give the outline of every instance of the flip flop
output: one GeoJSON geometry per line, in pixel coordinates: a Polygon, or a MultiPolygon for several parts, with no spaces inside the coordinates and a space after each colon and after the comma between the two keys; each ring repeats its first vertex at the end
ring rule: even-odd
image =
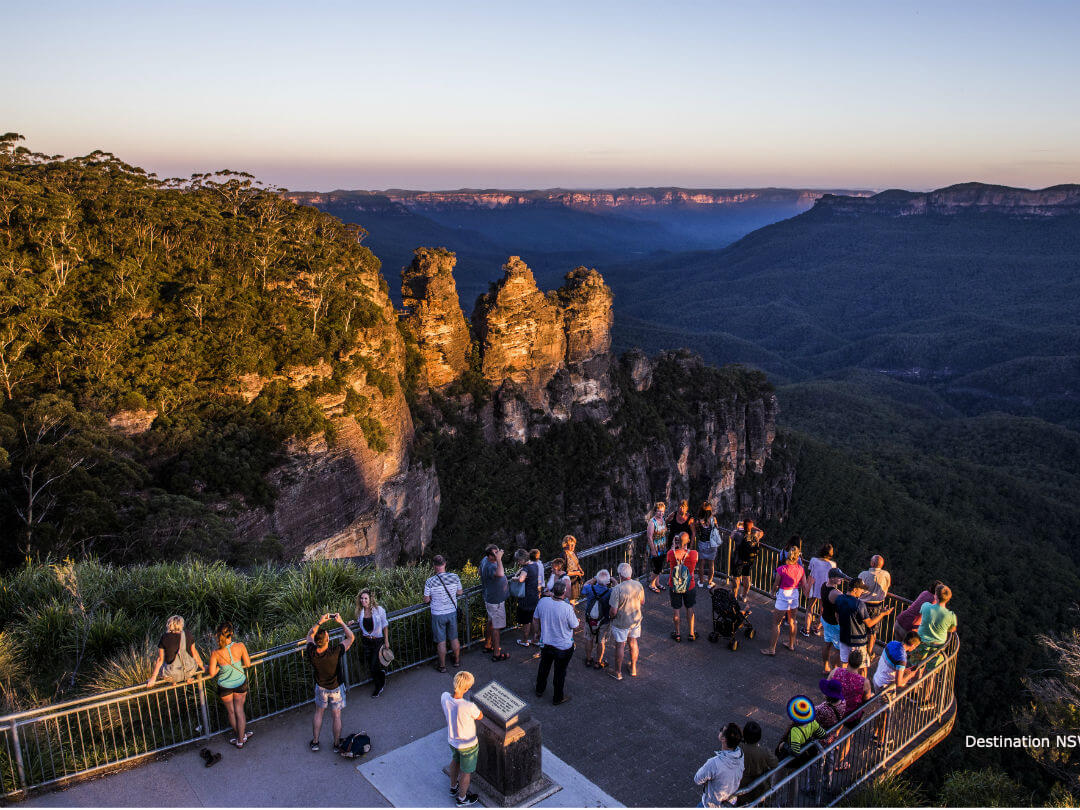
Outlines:
{"type": "Polygon", "coordinates": [[[692,642],[697,640],[697,635],[694,633],[690,633],[688,636],[688,641],[692,642]]]}
{"type": "Polygon", "coordinates": [[[677,642],[681,642],[681,636],[680,634],[673,631],[670,635],[670,636],[673,640],[677,642]]]}
{"type": "Polygon", "coordinates": [[[498,662],[508,660],[510,657],[509,653],[501,651],[499,655],[492,655],[491,660],[494,662],[498,662]]]}
{"type": "Polygon", "coordinates": [[[600,670],[607,668],[608,664],[602,661],[598,661],[594,663],[594,668],[600,670]]]}
{"type": "Polygon", "coordinates": [[[773,650],[772,651],[763,649],[759,652],[764,655],[771,656],[775,656],[777,651],[773,650]]]}
{"type": "Polygon", "coordinates": [[[440,673],[440,674],[444,674],[447,672],[447,668],[444,666],[438,666],[437,668],[436,666],[436,671],[440,673]]]}
{"type": "Polygon", "coordinates": [[[649,590],[655,593],[660,593],[662,589],[653,586],[649,586],[649,590]]]}
{"type": "Polygon", "coordinates": [[[587,658],[584,663],[586,667],[593,667],[595,662],[591,658],[587,658]]]}

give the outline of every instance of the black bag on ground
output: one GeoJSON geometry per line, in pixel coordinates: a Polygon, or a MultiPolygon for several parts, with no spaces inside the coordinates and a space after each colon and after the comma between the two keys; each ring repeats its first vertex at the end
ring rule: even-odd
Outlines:
{"type": "Polygon", "coordinates": [[[340,756],[347,758],[354,758],[362,756],[370,751],[371,747],[371,741],[368,735],[361,733],[354,733],[346,736],[341,740],[340,756]]]}

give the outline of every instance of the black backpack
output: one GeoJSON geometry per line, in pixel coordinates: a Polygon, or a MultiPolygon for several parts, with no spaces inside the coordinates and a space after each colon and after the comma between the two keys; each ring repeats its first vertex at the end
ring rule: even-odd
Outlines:
{"type": "Polygon", "coordinates": [[[586,604],[585,614],[586,622],[590,629],[595,632],[602,625],[610,621],[610,595],[612,591],[611,587],[607,586],[603,594],[596,595],[596,585],[594,585],[586,604]],[[598,610],[599,616],[595,618],[592,616],[594,605],[598,605],[598,610]]]}
{"type": "Polygon", "coordinates": [[[340,756],[347,758],[354,758],[362,756],[370,751],[371,747],[371,741],[368,735],[361,733],[353,733],[341,739],[340,756]]]}

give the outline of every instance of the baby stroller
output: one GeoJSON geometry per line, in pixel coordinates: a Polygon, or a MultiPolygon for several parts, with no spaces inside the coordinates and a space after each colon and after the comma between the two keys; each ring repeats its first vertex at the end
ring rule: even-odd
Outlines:
{"type": "Polygon", "coordinates": [[[737,650],[739,642],[735,635],[741,629],[747,639],[754,639],[755,632],[747,617],[751,611],[747,608],[742,607],[730,591],[720,587],[711,590],[711,596],[713,629],[708,637],[710,642],[716,643],[722,635],[729,639],[728,648],[733,651],[737,650]]]}

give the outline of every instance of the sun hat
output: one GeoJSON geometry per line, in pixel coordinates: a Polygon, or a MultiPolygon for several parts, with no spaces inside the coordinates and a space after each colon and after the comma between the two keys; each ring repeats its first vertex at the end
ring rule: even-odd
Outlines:
{"type": "Polygon", "coordinates": [[[819,681],[819,689],[826,698],[836,700],[844,697],[843,689],[838,680],[824,678],[819,681]]]}
{"type": "Polygon", "coordinates": [[[804,695],[797,695],[791,699],[787,705],[787,713],[790,719],[795,723],[801,725],[808,723],[814,720],[815,714],[814,706],[810,698],[804,695]]]}
{"type": "Polygon", "coordinates": [[[380,663],[383,667],[387,667],[392,663],[395,658],[394,654],[388,646],[384,644],[380,649],[378,654],[380,663]]]}

